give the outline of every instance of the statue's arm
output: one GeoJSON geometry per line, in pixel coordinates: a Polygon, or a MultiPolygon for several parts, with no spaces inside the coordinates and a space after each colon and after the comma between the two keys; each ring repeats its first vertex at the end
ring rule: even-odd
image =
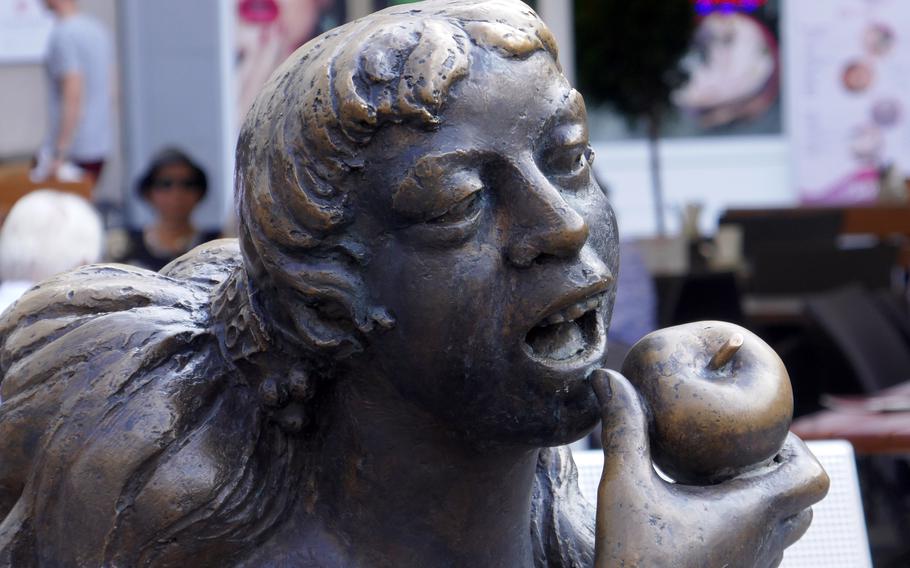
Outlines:
{"type": "Polygon", "coordinates": [[[767,467],[728,481],[709,486],[689,486],[667,483],[656,474],[651,461],[645,412],[638,394],[621,374],[611,372],[608,380],[604,374],[595,379],[595,386],[602,405],[605,466],[598,493],[595,566],[599,568],[728,566],[773,567],[780,562],[784,549],[802,535],[811,519],[810,505],[818,501],[827,490],[827,476],[803,443],[791,434],[777,459],[767,467]]]}

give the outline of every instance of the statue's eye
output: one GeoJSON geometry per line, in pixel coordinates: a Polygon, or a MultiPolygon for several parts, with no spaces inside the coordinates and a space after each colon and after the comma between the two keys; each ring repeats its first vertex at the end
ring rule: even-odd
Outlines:
{"type": "Polygon", "coordinates": [[[453,205],[443,213],[427,221],[430,225],[450,225],[473,222],[478,217],[481,209],[482,191],[475,191],[453,205]]]}
{"type": "Polygon", "coordinates": [[[545,155],[543,167],[548,175],[561,185],[572,187],[586,179],[589,167],[593,157],[593,151],[587,143],[553,148],[545,155]]]}

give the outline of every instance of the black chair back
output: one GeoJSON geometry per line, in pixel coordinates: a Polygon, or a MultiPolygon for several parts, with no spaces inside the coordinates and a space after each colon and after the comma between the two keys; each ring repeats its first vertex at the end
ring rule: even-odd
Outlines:
{"type": "Polygon", "coordinates": [[[719,225],[734,224],[742,229],[743,256],[750,261],[758,254],[762,252],[788,251],[804,249],[834,249],[843,225],[843,212],[838,209],[790,209],[783,211],[766,212],[758,210],[729,210],[724,212],[719,219],[719,225]]]}
{"type": "Polygon", "coordinates": [[[837,348],[849,365],[863,391],[869,394],[910,379],[910,346],[902,334],[882,312],[871,294],[860,287],[853,286],[814,296],[807,301],[807,315],[837,348]]]}
{"type": "Polygon", "coordinates": [[[896,246],[882,244],[877,246],[851,249],[821,248],[817,249],[758,250],[752,260],[749,292],[758,295],[789,295],[793,296],[821,292],[851,285],[859,285],[871,290],[887,289],[891,287],[893,271],[897,262],[898,250],[896,246]]]}

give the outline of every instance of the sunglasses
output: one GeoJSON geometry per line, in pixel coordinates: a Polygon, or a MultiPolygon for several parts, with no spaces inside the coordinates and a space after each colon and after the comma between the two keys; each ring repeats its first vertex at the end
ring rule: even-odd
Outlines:
{"type": "Polygon", "coordinates": [[[162,178],[158,178],[151,184],[151,188],[155,190],[168,190],[180,188],[196,191],[201,190],[201,185],[199,181],[192,178],[184,179],[162,178]]]}

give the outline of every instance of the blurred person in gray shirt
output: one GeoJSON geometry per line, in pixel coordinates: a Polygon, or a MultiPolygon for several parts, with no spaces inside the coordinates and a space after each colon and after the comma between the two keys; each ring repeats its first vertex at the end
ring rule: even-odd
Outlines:
{"type": "Polygon", "coordinates": [[[112,144],[112,85],[111,80],[113,60],[111,35],[97,20],[80,12],[77,0],[45,0],[46,6],[53,12],[57,20],[50,37],[45,66],[49,82],[48,130],[36,160],[36,166],[32,173],[33,181],[38,182],[49,177],[65,178],[63,166],[73,164],[79,167],[84,178],[94,184],[100,175],[112,144]]]}

